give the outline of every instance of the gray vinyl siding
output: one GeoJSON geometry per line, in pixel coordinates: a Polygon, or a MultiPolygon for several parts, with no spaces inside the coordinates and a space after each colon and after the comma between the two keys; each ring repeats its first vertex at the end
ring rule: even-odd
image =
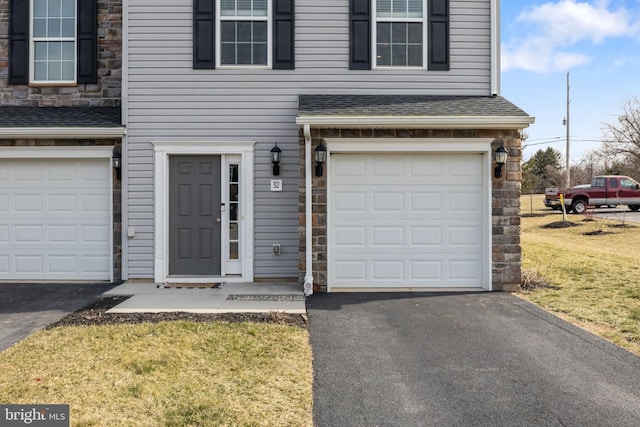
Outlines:
{"type": "Polygon", "coordinates": [[[153,278],[153,149],[150,141],[255,141],[255,242],[254,273],[256,278],[298,277],[298,157],[297,98],[298,94],[405,94],[490,96],[490,0],[451,0],[451,71],[400,70],[349,71],[349,39],[348,0],[296,0],[296,70],[232,69],[192,70],[192,0],[130,0],[128,8],[128,90],[127,99],[128,185],[126,190],[128,225],[136,229],[136,237],[128,241],[128,270],[130,278],[153,278]],[[283,181],[284,192],[269,192],[269,182],[272,178],[269,151],[276,141],[283,152],[280,177],[283,181]],[[282,255],[272,255],[272,244],[281,244],[282,255]]]}

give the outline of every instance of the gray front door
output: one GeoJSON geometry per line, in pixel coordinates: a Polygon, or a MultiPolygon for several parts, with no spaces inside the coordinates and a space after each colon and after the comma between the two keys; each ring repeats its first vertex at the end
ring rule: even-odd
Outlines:
{"type": "Polygon", "coordinates": [[[169,156],[169,275],[221,275],[221,157],[216,155],[193,155],[183,156],[169,156]]]}

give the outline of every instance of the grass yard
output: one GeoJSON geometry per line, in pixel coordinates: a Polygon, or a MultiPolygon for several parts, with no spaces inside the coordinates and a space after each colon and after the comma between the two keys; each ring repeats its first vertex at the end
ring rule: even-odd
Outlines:
{"type": "Polygon", "coordinates": [[[596,219],[585,221],[585,216],[569,214],[567,219],[578,226],[566,228],[543,228],[548,224],[562,220],[562,214],[544,207],[543,196],[535,195],[533,202],[533,212],[535,216],[527,217],[531,212],[531,199],[527,196],[522,196],[522,231],[523,269],[535,271],[545,278],[551,287],[534,289],[530,292],[520,292],[519,295],[557,314],[561,317],[640,355],[640,263],[638,245],[640,241],[640,224],[626,222],[624,214],[620,214],[617,220],[602,220],[596,219]]]}
{"type": "Polygon", "coordinates": [[[71,426],[312,426],[312,375],[311,352],[307,330],[300,327],[279,324],[218,322],[206,323],[176,321],[172,322],[109,325],[101,326],[67,326],[41,331],[0,354],[0,402],[20,404],[70,404],[71,426]]]}

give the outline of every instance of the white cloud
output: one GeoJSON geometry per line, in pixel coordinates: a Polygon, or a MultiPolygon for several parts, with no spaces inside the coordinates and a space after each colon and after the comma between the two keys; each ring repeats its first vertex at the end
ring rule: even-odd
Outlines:
{"type": "Polygon", "coordinates": [[[609,0],[598,0],[590,2],[571,0],[545,3],[525,10],[516,19],[521,37],[515,37],[502,44],[502,71],[518,68],[536,72],[548,72],[565,71],[573,67],[589,63],[592,59],[588,54],[578,52],[577,43],[601,44],[608,38],[635,37],[640,34],[640,26],[636,17],[622,6],[614,10],[609,0]]]}

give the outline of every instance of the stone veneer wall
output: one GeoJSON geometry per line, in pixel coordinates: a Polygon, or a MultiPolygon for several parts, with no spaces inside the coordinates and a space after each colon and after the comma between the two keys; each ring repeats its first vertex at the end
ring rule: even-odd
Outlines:
{"type": "Polygon", "coordinates": [[[53,107],[54,106],[94,106],[107,107],[120,106],[121,98],[122,32],[122,0],[98,0],[98,80],[96,84],[50,86],[8,85],[8,39],[9,9],[8,0],[0,0],[0,105],[53,107]]]}
{"type": "MultiPolygon", "coordinates": [[[[408,129],[312,129],[312,150],[325,138],[490,138],[494,138],[502,140],[509,153],[508,163],[503,170],[503,177],[498,179],[492,177],[492,267],[493,289],[497,291],[514,291],[520,289],[521,277],[520,213],[521,167],[522,155],[520,133],[515,130],[450,130],[408,129]]],[[[314,292],[327,292],[327,208],[326,169],[331,165],[325,165],[325,174],[321,177],[316,177],[313,173],[312,210],[312,231],[314,292]]],[[[299,217],[300,253],[299,264],[300,274],[299,281],[303,281],[306,268],[306,242],[305,175],[305,141],[301,130],[299,134],[299,217]]],[[[498,148],[499,144],[494,142],[491,150],[498,148]]]]}
{"type": "MultiPolygon", "coordinates": [[[[121,181],[116,178],[114,170],[113,189],[113,249],[113,260],[114,282],[121,282],[122,272],[122,209],[121,186],[121,181]]],[[[115,139],[80,140],[72,139],[26,139],[22,140],[10,139],[0,139],[0,148],[12,146],[27,147],[73,146],[85,147],[86,146],[114,146],[121,147],[121,139],[115,139]]]]}

